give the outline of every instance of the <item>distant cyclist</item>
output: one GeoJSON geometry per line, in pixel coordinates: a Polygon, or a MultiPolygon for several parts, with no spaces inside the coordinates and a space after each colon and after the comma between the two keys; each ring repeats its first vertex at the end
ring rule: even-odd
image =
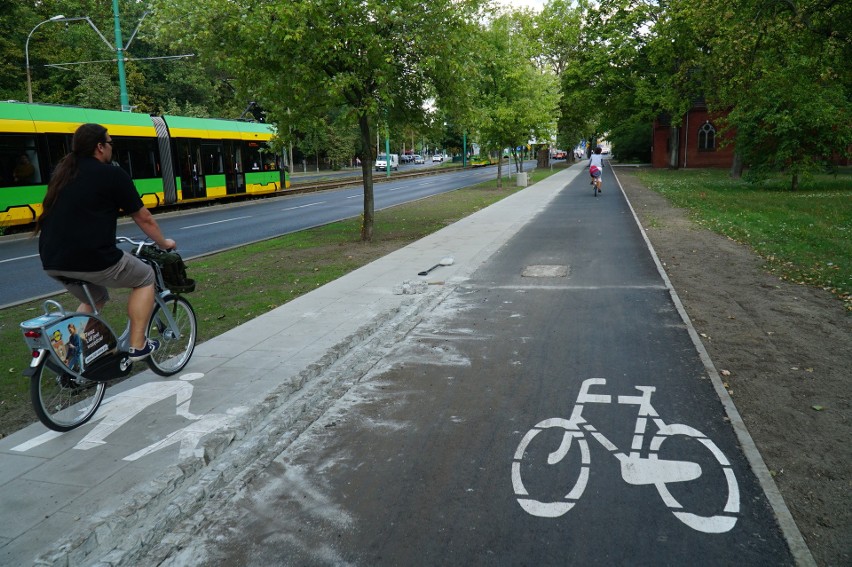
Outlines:
{"type": "Polygon", "coordinates": [[[592,179],[592,183],[596,186],[598,193],[601,193],[602,181],[602,173],[603,163],[602,148],[598,146],[591,155],[589,162],[589,173],[592,179]]]}

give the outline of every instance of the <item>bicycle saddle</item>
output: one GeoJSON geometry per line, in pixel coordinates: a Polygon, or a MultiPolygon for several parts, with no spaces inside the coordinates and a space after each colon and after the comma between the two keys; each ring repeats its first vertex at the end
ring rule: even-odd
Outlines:
{"type": "Polygon", "coordinates": [[[64,276],[56,276],[57,280],[66,285],[81,285],[79,286],[87,285],[91,285],[91,282],[83,280],[68,277],[64,276]]]}

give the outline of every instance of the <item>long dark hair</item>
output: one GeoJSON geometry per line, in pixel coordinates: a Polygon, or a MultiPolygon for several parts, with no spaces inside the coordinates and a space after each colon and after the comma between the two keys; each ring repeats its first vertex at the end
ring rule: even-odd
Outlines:
{"type": "Polygon", "coordinates": [[[51,211],[58,198],[60,193],[65,186],[76,177],[78,170],[78,160],[83,157],[93,156],[98,145],[105,142],[107,129],[99,124],[87,123],[78,127],[73,136],[71,152],[62,158],[56,167],[48,183],[47,192],[42,204],[42,214],[37,220],[34,232],[36,235],[40,231],[43,221],[51,211]]]}

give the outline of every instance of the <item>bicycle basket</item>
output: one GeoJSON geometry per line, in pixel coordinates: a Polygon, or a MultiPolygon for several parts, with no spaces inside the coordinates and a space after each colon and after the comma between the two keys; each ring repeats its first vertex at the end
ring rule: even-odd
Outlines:
{"type": "Polygon", "coordinates": [[[137,256],[155,263],[159,266],[164,281],[169,290],[175,293],[189,293],[195,290],[196,284],[194,280],[187,277],[186,266],[178,252],[161,250],[152,246],[143,246],[137,256]]]}

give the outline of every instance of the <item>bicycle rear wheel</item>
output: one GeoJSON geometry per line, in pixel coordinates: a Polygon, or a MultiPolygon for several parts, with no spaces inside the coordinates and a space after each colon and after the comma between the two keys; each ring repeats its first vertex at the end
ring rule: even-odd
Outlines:
{"type": "Polygon", "coordinates": [[[30,389],[32,404],[39,419],[47,428],[60,432],[66,432],[87,422],[95,413],[103,399],[106,387],[104,383],[81,379],[69,374],[65,368],[59,365],[48,357],[41,364],[31,378],[30,389]]]}
{"type": "Polygon", "coordinates": [[[175,323],[175,328],[170,328],[168,319],[158,303],[149,321],[147,336],[160,342],[160,347],[146,359],[149,366],[156,373],[163,376],[170,376],[182,370],[188,362],[194,350],[197,337],[197,324],[196,317],[191,305],[184,297],[176,295],[170,295],[165,298],[166,307],[175,323]]]}
{"type": "Polygon", "coordinates": [[[588,481],[590,469],[590,456],[587,442],[582,433],[572,423],[560,418],[552,418],[540,422],[523,437],[514,455],[511,472],[512,483],[517,501],[526,512],[537,517],[555,518],[564,515],[576,504],[584,491],[588,481]],[[540,495],[534,498],[529,493],[530,488],[540,495]],[[536,445],[530,445],[537,438],[536,445]],[[570,451],[572,445],[578,448],[570,451]]]}

